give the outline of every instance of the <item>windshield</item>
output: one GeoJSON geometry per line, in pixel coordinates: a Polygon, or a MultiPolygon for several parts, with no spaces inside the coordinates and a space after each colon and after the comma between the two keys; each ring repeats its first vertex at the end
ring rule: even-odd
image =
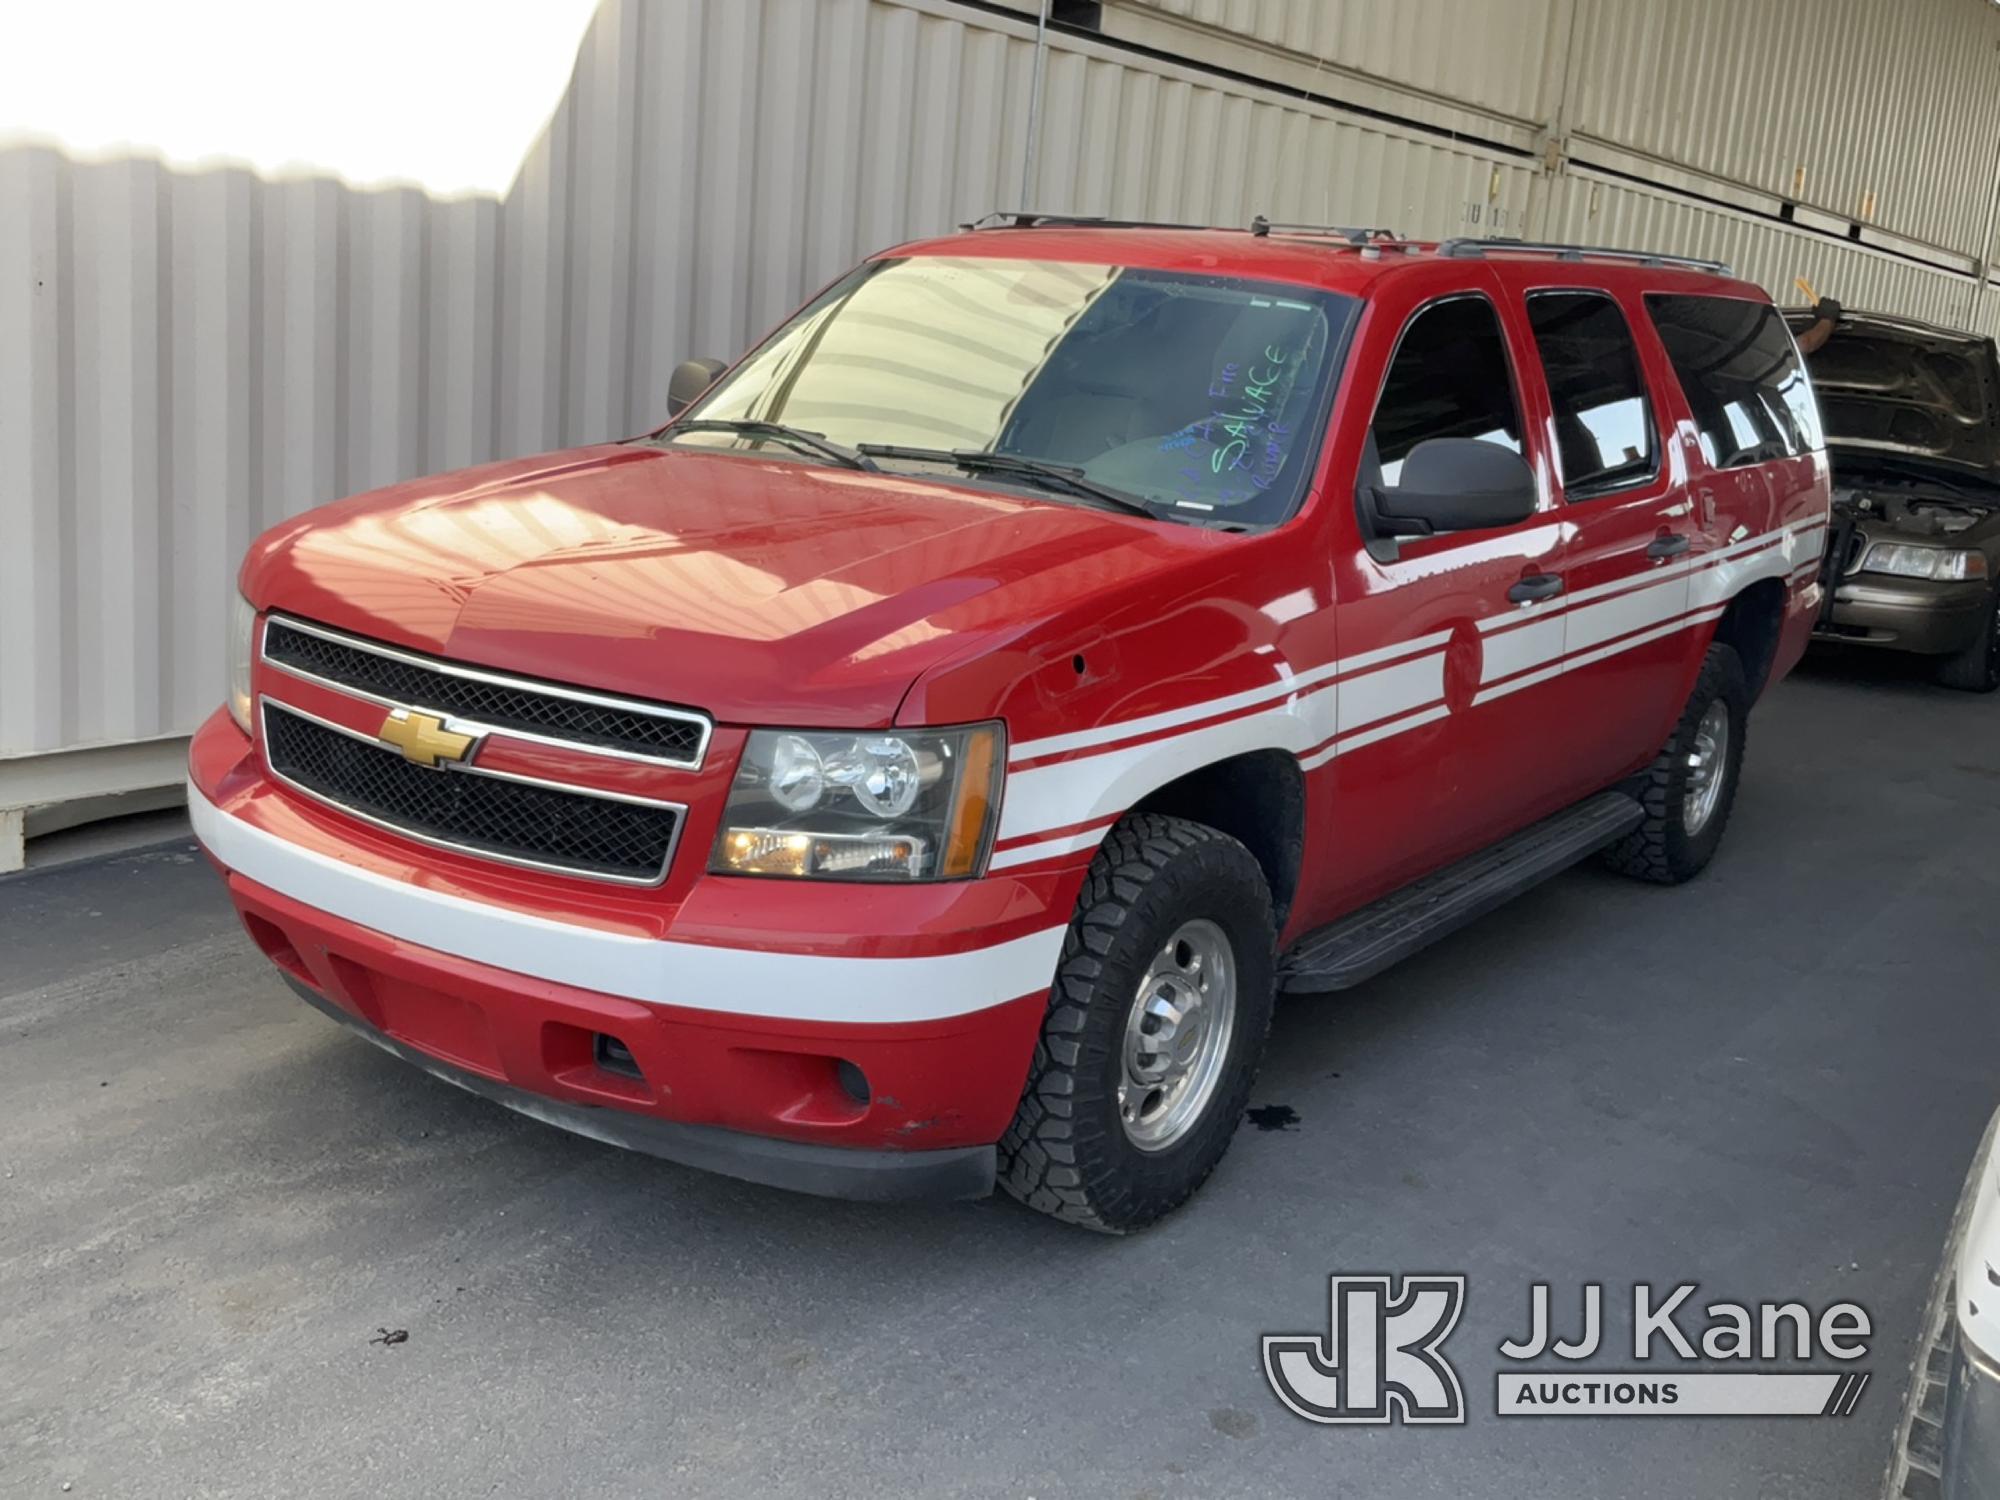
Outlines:
{"type": "MultiPolygon", "coordinates": [[[[1311,476],[1345,339],[1359,305],[1356,299],[1307,288],[1222,277],[1079,263],[983,258],[922,257],[869,263],[820,296],[681,418],[682,422],[774,421],[852,448],[932,449],[936,462],[894,453],[879,458],[884,468],[950,470],[955,481],[1033,487],[1027,474],[983,468],[968,477],[946,461],[950,451],[996,453],[1073,468],[1094,485],[1141,500],[1160,515],[1264,525],[1283,520],[1296,507],[1311,476]]],[[[771,445],[770,437],[711,430],[682,433],[669,426],[668,440],[724,448],[771,445]]],[[[1049,498],[1089,504],[1086,494],[1052,491],[1049,498]]]]}

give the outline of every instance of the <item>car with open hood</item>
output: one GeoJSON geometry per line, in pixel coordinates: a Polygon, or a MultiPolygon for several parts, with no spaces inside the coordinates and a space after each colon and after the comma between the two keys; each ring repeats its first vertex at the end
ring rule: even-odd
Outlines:
{"type": "MultiPolygon", "coordinates": [[[[1819,401],[1835,480],[1828,608],[1816,634],[1824,642],[1912,653],[1930,660],[1941,683],[1985,693],[2000,687],[2000,365],[1992,340],[1913,320],[1850,312],[1807,360],[1819,401]]],[[[1790,320],[1802,329],[1812,316],[1793,313],[1790,320]]]]}
{"type": "Polygon", "coordinates": [[[656,432],[401,484],[318,508],[259,537],[241,567],[229,698],[191,743],[189,809],[249,934],[303,999],[396,1055],[470,1090],[583,1134],[772,1185],[879,1199],[1009,1193],[1066,1222],[1113,1233],[1144,1227],[1189,1197],[1221,1159],[1250,1096],[1277,992],[1344,989],[1584,857],[1661,884],[1692,879],[1717,853],[1739,784],[1751,707],[1802,655],[1819,605],[1829,485],[1810,382],[1766,294],[1706,262],[1502,241],[1407,242],[1376,232],[1255,225],[1231,230],[1012,216],[1004,223],[884,251],[837,280],[735,365],[684,364],[656,432]]]}

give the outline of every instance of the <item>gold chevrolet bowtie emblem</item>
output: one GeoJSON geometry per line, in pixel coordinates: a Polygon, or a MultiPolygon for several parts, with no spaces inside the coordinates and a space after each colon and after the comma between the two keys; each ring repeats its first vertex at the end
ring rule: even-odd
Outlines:
{"type": "Polygon", "coordinates": [[[398,709],[387,717],[378,731],[379,739],[400,749],[406,759],[419,765],[435,768],[444,762],[456,762],[466,759],[476,741],[476,736],[446,729],[440,719],[429,715],[398,709]]]}

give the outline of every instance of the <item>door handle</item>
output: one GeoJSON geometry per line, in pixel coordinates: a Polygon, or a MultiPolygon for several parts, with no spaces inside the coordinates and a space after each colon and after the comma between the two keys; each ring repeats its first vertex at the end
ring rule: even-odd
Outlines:
{"type": "Polygon", "coordinates": [[[1507,596],[1512,602],[1525,604],[1549,599],[1563,593],[1564,581],[1558,574],[1531,574],[1523,577],[1508,589],[1507,596]]]}
{"type": "Polygon", "coordinates": [[[1646,555],[1652,561],[1661,561],[1687,553],[1692,545],[1689,537],[1683,534],[1666,533],[1658,536],[1647,546],[1646,555]]]}

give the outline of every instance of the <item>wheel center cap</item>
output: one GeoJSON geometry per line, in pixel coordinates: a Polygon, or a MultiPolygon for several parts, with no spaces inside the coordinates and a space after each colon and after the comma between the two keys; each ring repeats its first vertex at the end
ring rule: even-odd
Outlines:
{"type": "Polygon", "coordinates": [[[1221,929],[1209,919],[1195,918],[1183,924],[1157,954],[1135,996],[1127,1019],[1117,1105],[1127,1138],[1144,1151],[1164,1150],[1184,1135],[1202,1115],[1222,1073],[1233,1025],[1235,994],[1235,957],[1221,929]]]}

